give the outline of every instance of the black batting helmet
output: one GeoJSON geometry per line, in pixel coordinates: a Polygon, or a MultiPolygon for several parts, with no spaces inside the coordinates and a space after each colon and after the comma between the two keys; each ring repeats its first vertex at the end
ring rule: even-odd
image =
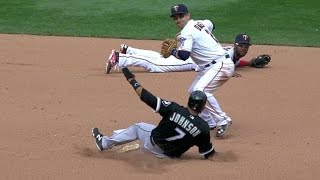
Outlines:
{"type": "Polygon", "coordinates": [[[199,113],[202,111],[206,103],[207,99],[207,97],[205,93],[201,91],[197,90],[198,91],[194,91],[190,94],[188,102],[188,107],[189,107],[199,113]]]}

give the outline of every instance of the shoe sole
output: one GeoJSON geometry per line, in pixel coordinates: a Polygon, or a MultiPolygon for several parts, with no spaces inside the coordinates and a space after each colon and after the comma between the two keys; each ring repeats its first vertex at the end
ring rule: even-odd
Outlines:
{"type": "Polygon", "coordinates": [[[112,68],[111,64],[109,67],[109,63],[107,63],[106,68],[106,72],[104,73],[109,74],[112,68]]]}
{"type": "Polygon", "coordinates": [[[109,62],[115,52],[115,50],[112,50],[112,51],[108,59],[108,61],[106,65],[106,74],[109,74],[112,68],[112,66],[113,65],[109,64],[109,62]]]}
{"type": "Polygon", "coordinates": [[[99,151],[103,151],[102,150],[98,144],[96,142],[96,145],[99,151]]]}
{"type": "MultiPolygon", "coordinates": [[[[229,122],[226,127],[224,131],[222,132],[224,133],[218,133],[218,132],[217,130],[216,137],[220,137],[224,136],[227,132],[229,128],[232,123],[233,122],[229,122]]],[[[218,129],[219,131],[219,128],[218,129]]]]}

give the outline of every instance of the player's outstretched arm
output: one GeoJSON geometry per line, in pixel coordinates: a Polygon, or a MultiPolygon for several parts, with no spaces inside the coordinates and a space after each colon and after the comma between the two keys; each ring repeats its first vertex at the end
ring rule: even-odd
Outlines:
{"type": "Polygon", "coordinates": [[[139,84],[135,78],[135,76],[133,73],[132,74],[128,68],[123,68],[122,71],[127,80],[131,85],[134,89],[142,101],[146,103],[149,106],[155,110],[156,110],[158,102],[159,100],[160,102],[160,98],[158,98],[153,95],[145,89],[139,84]]]}
{"type": "Polygon", "coordinates": [[[247,61],[243,59],[240,59],[239,62],[236,67],[242,67],[249,66],[250,68],[251,64],[250,61],[247,61]]]}
{"type": "Polygon", "coordinates": [[[130,72],[128,68],[123,68],[122,71],[127,80],[132,86],[135,90],[139,97],[141,97],[141,93],[143,88],[135,79],[135,75],[134,74],[130,72]]]}

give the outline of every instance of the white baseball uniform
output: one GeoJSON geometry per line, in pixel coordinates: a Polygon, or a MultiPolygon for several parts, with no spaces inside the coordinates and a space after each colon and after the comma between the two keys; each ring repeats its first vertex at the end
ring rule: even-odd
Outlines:
{"type": "MultiPolygon", "coordinates": [[[[173,56],[171,56],[167,58],[162,57],[158,52],[150,50],[146,50],[132,47],[128,46],[126,53],[130,55],[128,56],[127,56],[120,54],[122,58],[119,58],[119,62],[117,66],[118,67],[120,68],[133,66],[137,67],[141,67],[144,68],[150,72],[160,73],[167,72],[194,71],[192,70],[199,71],[199,67],[194,63],[191,57],[189,57],[186,61],[182,61],[179,59],[173,56]]],[[[230,57],[233,61],[234,55],[234,47],[232,46],[225,46],[227,47],[223,47],[226,53],[229,54],[230,57]]],[[[239,60],[238,59],[235,63],[235,67],[239,64],[239,60]]]]}
{"type": "MultiPolygon", "coordinates": [[[[187,71],[198,70],[198,66],[195,64],[191,58],[189,58],[185,61],[182,61],[173,56],[167,57],[169,58],[165,58],[159,53],[154,51],[135,48],[128,46],[127,51],[126,49],[126,54],[119,54],[119,61],[117,65],[118,68],[128,67],[132,66],[137,67],[141,67],[150,72],[172,72],[187,71]]],[[[199,22],[200,22],[206,26],[210,32],[213,30],[213,23],[209,20],[199,20],[199,22]]]]}
{"type": "Polygon", "coordinates": [[[128,67],[132,66],[137,67],[141,67],[145,69],[150,72],[168,72],[189,71],[197,69],[197,65],[193,62],[191,58],[185,61],[182,61],[178,59],[173,56],[169,56],[168,58],[164,58],[160,53],[154,51],[148,50],[139,49],[131,47],[128,46],[126,54],[119,53],[119,61],[117,65],[118,68],[128,67]]]}
{"type": "Polygon", "coordinates": [[[224,49],[211,32],[201,21],[196,21],[191,19],[184,27],[181,32],[180,41],[180,45],[178,49],[191,52],[190,56],[197,65],[199,66],[200,70],[189,88],[188,92],[191,93],[192,91],[199,90],[203,91],[206,93],[208,100],[205,110],[199,115],[206,120],[211,128],[218,126],[224,125],[231,121],[230,117],[226,115],[226,113],[222,111],[216,99],[213,95],[213,92],[219,88],[222,85],[233,75],[234,71],[234,64],[229,55],[227,55],[224,49]]]}
{"type": "Polygon", "coordinates": [[[240,59],[235,59],[234,50],[234,46],[226,46],[222,48],[225,50],[226,54],[228,54],[233,62],[234,62],[236,68],[239,64],[240,63],[240,59]]]}

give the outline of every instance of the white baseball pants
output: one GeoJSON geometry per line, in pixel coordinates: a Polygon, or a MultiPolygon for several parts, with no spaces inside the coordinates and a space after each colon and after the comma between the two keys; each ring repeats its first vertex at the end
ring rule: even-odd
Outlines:
{"type": "Polygon", "coordinates": [[[216,63],[206,68],[204,67],[200,67],[200,71],[198,72],[196,77],[188,90],[189,94],[193,91],[198,90],[202,91],[206,94],[208,99],[205,108],[205,110],[198,115],[208,122],[210,128],[215,128],[213,127],[224,125],[231,121],[231,118],[224,113],[222,110],[213,94],[216,90],[232,77],[234,70],[234,63],[229,57],[224,60],[216,63]]]}
{"type": "Polygon", "coordinates": [[[160,73],[161,72],[170,72],[187,71],[191,71],[196,69],[197,65],[193,62],[191,58],[190,58],[185,61],[180,60],[172,56],[165,58],[162,56],[157,52],[149,50],[138,49],[136,48],[128,47],[126,54],[119,54],[119,61],[117,66],[120,68],[124,67],[128,67],[132,66],[137,67],[141,67],[150,72],[160,73]]]}

